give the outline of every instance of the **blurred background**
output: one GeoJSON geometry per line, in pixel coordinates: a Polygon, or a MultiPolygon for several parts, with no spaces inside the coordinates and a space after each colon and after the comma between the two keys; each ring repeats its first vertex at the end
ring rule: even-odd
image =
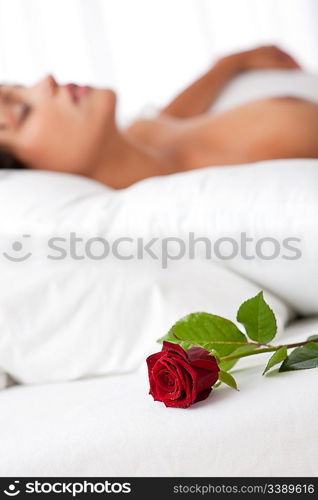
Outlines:
{"type": "Polygon", "coordinates": [[[221,55],[260,44],[275,43],[294,54],[308,71],[318,72],[318,0],[0,0],[0,82],[30,84],[48,73],[53,73],[59,82],[74,82],[115,88],[119,95],[119,117],[121,121],[129,120],[150,103],[157,106],[167,102],[173,95],[212,64],[221,55]]]}

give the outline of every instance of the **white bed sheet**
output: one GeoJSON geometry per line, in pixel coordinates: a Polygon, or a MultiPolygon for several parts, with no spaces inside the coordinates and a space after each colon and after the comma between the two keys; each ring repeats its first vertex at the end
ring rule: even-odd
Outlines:
{"type": "MultiPolygon", "coordinates": [[[[187,410],[166,408],[160,403],[156,403],[147,395],[148,385],[145,368],[131,375],[114,376],[62,384],[14,387],[0,393],[0,475],[19,476],[269,476],[313,476],[317,475],[318,451],[317,441],[318,429],[317,369],[261,377],[265,359],[257,356],[248,361],[254,368],[242,369],[246,360],[237,371],[236,378],[241,389],[238,393],[227,387],[218,388],[208,400],[199,403],[187,410]]],[[[307,320],[289,326],[287,339],[299,340],[318,331],[318,320],[307,320]]]]}

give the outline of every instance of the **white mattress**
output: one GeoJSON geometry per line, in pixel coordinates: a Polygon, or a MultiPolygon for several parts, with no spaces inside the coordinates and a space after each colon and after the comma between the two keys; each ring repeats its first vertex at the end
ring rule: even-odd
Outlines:
{"type": "MultiPolygon", "coordinates": [[[[199,403],[187,410],[166,408],[160,403],[154,403],[148,392],[147,376],[144,368],[138,373],[60,384],[14,387],[0,392],[0,474],[4,476],[257,476],[313,476],[317,475],[318,451],[317,441],[318,429],[317,370],[307,370],[263,377],[261,375],[265,360],[260,355],[241,362],[235,376],[242,391],[238,393],[227,387],[218,388],[208,400],[199,403]],[[241,368],[253,360],[253,367],[248,369],[241,368]]],[[[318,319],[295,323],[288,328],[284,340],[299,340],[318,331],[318,319]]]]}

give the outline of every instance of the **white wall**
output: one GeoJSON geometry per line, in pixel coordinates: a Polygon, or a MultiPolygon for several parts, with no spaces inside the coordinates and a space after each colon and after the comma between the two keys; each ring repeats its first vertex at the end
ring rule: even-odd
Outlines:
{"type": "Polygon", "coordinates": [[[276,43],[293,52],[308,69],[318,71],[318,0],[0,0],[0,80],[29,84],[51,71],[61,82],[70,81],[115,87],[120,96],[120,115],[126,117],[132,117],[147,103],[162,104],[222,54],[262,43],[276,43]]]}

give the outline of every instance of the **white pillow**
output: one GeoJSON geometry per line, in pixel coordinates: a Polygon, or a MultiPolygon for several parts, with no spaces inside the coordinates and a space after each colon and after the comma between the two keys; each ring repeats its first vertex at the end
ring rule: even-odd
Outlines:
{"type": "MultiPolygon", "coordinates": [[[[318,162],[309,160],[286,160],[239,167],[211,168],[160,178],[147,179],[119,193],[81,177],[42,172],[0,172],[0,210],[2,215],[0,222],[0,368],[17,380],[26,383],[66,380],[92,375],[134,370],[142,362],[154,340],[166,332],[174,321],[191,311],[204,310],[234,318],[234,314],[241,301],[264,288],[271,291],[267,297],[278,316],[280,327],[292,316],[292,309],[301,313],[317,313],[318,273],[315,266],[317,251],[316,203],[318,162]],[[160,259],[121,260],[108,257],[100,261],[87,258],[83,260],[50,260],[46,254],[58,256],[60,252],[48,249],[47,242],[50,237],[66,237],[69,241],[71,231],[85,239],[98,236],[111,241],[119,237],[143,238],[174,236],[187,240],[190,232],[215,240],[221,237],[239,238],[244,231],[250,238],[275,237],[280,242],[290,236],[302,239],[302,259],[290,262],[279,258],[273,261],[234,259],[230,261],[205,259],[203,252],[194,260],[168,261],[168,269],[160,269],[160,259]],[[8,257],[18,258],[33,253],[25,262],[11,262],[8,257]]],[[[127,257],[131,251],[130,243],[126,242],[127,257]]]]}
{"type": "MultiPolygon", "coordinates": [[[[186,241],[191,230],[198,237],[206,237],[219,244],[221,238],[233,238],[237,244],[229,242],[218,246],[222,251],[212,253],[215,262],[232,270],[276,294],[294,309],[298,314],[318,314],[318,268],[317,264],[318,246],[318,227],[317,223],[318,201],[318,159],[289,159],[261,162],[244,166],[212,167],[155,179],[148,179],[131,187],[118,196],[124,200],[110,231],[113,237],[122,234],[134,236],[143,235],[148,238],[154,235],[161,237],[169,235],[183,237],[186,241]],[[246,243],[246,257],[239,252],[234,258],[227,260],[220,258],[233,252],[235,247],[244,248],[240,238],[254,240],[246,243]]],[[[206,247],[202,244],[201,253],[203,259],[206,247]]]]}
{"type": "MultiPolygon", "coordinates": [[[[0,328],[0,367],[18,381],[28,383],[64,380],[99,374],[131,371],[142,363],[149,347],[180,317],[192,311],[204,310],[233,318],[241,301],[255,294],[262,288],[269,290],[291,305],[299,312],[317,312],[318,277],[315,264],[317,252],[316,195],[318,177],[317,160],[284,160],[240,167],[210,168],[165,177],[148,179],[121,191],[114,191],[84,178],[35,171],[5,172],[0,181],[0,211],[7,214],[0,222],[1,247],[0,328]],[[280,243],[288,236],[302,237],[303,259],[290,261],[279,258],[271,261],[235,259],[228,261],[218,259],[208,260],[199,251],[197,259],[168,260],[166,269],[162,269],[158,245],[153,247],[159,258],[123,260],[107,257],[99,261],[91,257],[101,253],[97,243],[85,251],[83,244],[79,244],[76,255],[86,257],[82,260],[68,258],[61,260],[48,259],[47,255],[60,257],[61,252],[48,247],[49,237],[65,237],[69,243],[71,231],[84,239],[102,237],[113,243],[116,238],[129,237],[134,241],[121,245],[121,255],[130,256],[138,238],[143,237],[146,244],[151,238],[179,237],[186,242],[191,231],[198,237],[209,237],[212,242],[221,237],[239,238],[242,231],[252,238],[275,237],[280,243]],[[25,262],[10,262],[4,254],[15,257],[31,254],[25,262]],[[18,240],[24,243],[23,251],[9,245],[18,240]]],[[[267,298],[279,316],[281,326],[292,314],[286,304],[268,293],[267,298]]],[[[68,244],[58,244],[68,251],[68,244]]]]}
{"type": "MultiPolygon", "coordinates": [[[[140,237],[165,236],[181,236],[191,229],[199,232],[212,222],[213,184],[226,194],[228,181],[221,175],[231,170],[210,168],[186,174],[147,180],[122,191],[113,191],[98,184],[79,177],[32,171],[4,172],[0,178],[0,211],[7,214],[0,222],[1,278],[0,297],[0,368],[20,382],[31,383],[68,380],[86,376],[132,371],[142,363],[154,340],[166,332],[175,321],[189,312],[205,310],[235,319],[235,312],[242,301],[258,292],[261,287],[205,259],[169,261],[167,269],[161,269],[160,261],[149,258],[124,261],[109,257],[99,261],[88,257],[80,244],[76,255],[86,255],[85,260],[74,260],[69,257],[62,260],[47,259],[47,255],[59,256],[60,252],[48,248],[48,238],[65,236],[70,241],[70,233],[75,232],[87,242],[89,237],[104,237],[110,241],[123,236],[140,237]],[[11,262],[4,254],[13,258],[33,254],[23,262],[11,262]],[[11,244],[18,240],[25,245],[22,250],[11,244]]],[[[280,328],[290,316],[290,310],[283,302],[268,293],[267,298],[278,315],[280,328]]],[[[214,222],[220,224],[227,219],[225,208],[230,205],[224,197],[223,212],[214,213],[214,222]]],[[[90,250],[96,256],[99,250],[92,246],[90,250]]],[[[243,176],[247,174],[247,169],[239,168],[243,176]]]]}

